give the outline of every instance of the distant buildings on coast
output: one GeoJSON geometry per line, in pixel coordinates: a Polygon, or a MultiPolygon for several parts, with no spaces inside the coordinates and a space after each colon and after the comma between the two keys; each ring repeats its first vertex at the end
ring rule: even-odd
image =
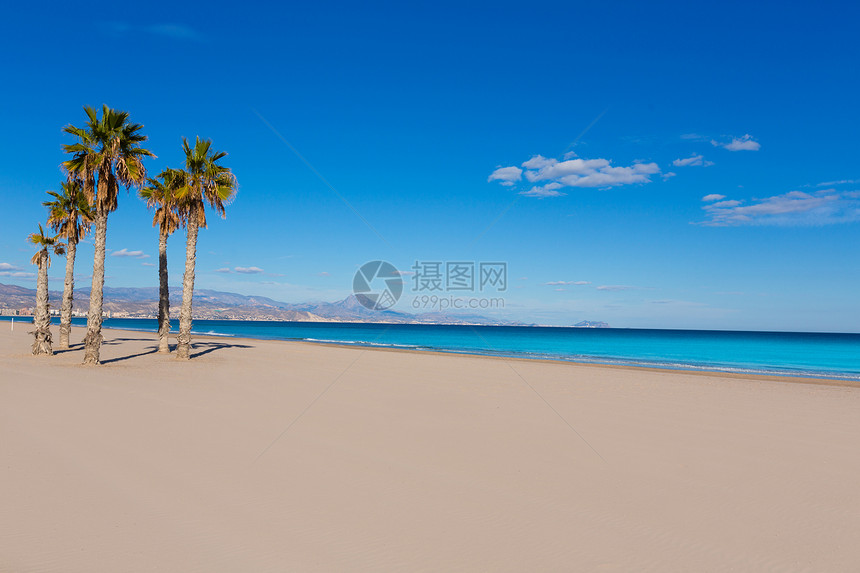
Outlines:
{"type": "MultiPolygon", "coordinates": [[[[34,307],[25,307],[21,308],[0,308],[0,316],[33,316],[34,311],[34,307]]],[[[72,315],[74,317],[87,317],[87,313],[83,311],[73,310],[72,315]]],[[[49,311],[51,316],[60,317],[60,309],[56,308],[51,308],[49,311]]],[[[103,318],[113,318],[112,314],[109,310],[103,313],[103,318]]]]}

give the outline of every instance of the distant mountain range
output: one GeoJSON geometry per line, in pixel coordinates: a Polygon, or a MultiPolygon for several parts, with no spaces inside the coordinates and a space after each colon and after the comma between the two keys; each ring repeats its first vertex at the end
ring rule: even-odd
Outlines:
{"type": "MultiPolygon", "coordinates": [[[[365,307],[352,295],[338,302],[287,303],[260,296],[251,296],[205,289],[195,289],[193,307],[194,317],[198,319],[269,320],[320,322],[363,322],[386,323],[502,325],[528,325],[521,322],[500,320],[476,314],[447,313],[443,312],[409,313],[390,310],[374,311],[365,307]]],[[[116,318],[156,318],[159,293],[157,287],[136,288],[120,287],[104,287],[104,311],[116,318]]],[[[0,309],[31,309],[35,302],[36,290],[0,283],[0,309]]],[[[74,312],[83,315],[89,308],[89,287],[75,290],[74,312]]],[[[181,299],[181,287],[170,287],[171,317],[178,316],[181,299]]],[[[49,291],[52,312],[59,309],[62,293],[58,291],[49,291]]],[[[588,327],[609,327],[607,323],[584,321],[573,326],[588,327]]]]}

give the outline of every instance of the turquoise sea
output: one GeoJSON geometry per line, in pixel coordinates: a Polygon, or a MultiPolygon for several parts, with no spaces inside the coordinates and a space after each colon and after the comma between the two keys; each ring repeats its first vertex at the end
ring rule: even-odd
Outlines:
{"type": "MultiPolygon", "coordinates": [[[[196,320],[193,332],[209,335],[258,339],[297,340],[321,343],[447,352],[675,369],[860,380],[860,334],[841,333],[752,332],[690,330],[604,329],[540,327],[280,322],[257,321],[196,320]]],[[[156,331],[156,321],[152,319],[106,319],[105,328],[156,331]]],[[[85,319],[74,319],[74,324],[84,326],[85,319]]]]}

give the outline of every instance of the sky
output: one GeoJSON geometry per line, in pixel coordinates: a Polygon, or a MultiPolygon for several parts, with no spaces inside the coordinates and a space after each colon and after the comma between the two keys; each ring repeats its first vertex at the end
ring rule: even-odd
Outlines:
{"type": "MultiPolygon", "coordinates": [[[[84,124],[83,106],[108,104],[142,124],[156,158],[145,162],[150,175],[182,164],[181,137],[210,138],[238,179],[239,190],[223,221],[213,215],[199,237],[196,286],[293,302],[341,300],[352,292],[355,271],[367,261],[386,260],[404,273],[404,291],[394,310],[430,310],[420,296],[501,298],[505,308],[481,313],[532,323],[566,325],[584,320],[605,321],[615,327],[858,332],[860,328],[860,68],[859,5],[847,2],[601,2],[251,3],[105,3],[7,6],[2,25],[4,90],[0,91],[0,205],[0,283],[36,286],[28,237],[47,216],[40,202],[63,181],[63,126],[84,124]],[[415,290],[426,263],[501,263],[506,263],[506,288],[472,292],[415,290]]],[[[157,287],[157,231],[135,189],[123,191],[108,224],[107,286],[157,287]]],[[[181,230],[168,240],[170,283],[182,283],[185,237],[181,230]]],[[[93,249],[90,238],[77,250],[77,287],[89,286],[93,249]]],[[[64,261],[55,260],[50,272],[51,289],[61,290],[64,261]]]]}

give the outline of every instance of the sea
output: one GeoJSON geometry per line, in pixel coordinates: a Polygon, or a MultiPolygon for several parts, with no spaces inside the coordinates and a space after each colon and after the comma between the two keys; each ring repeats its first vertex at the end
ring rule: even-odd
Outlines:
{"type": "MultiPolygon", "coordinates": [[[[819,378],[860,381],[860,333],[823,333],[552,327],[339,323],[217,320],[195,320],[193,332],[200,335],[257,339],[306,341],[316,343],[482,355],[683,370],[819,378]]],[[[157,320],[112,318],[104,321],[104,328],[156,332],[157,320]]],[[[85,326],[85,318],[73,318],[73,325],[85,326]]],[[[16,322],[31,320],[22,316],[16,322]]],[[[0,317],[7,322],[13,317],[0,317]]]]}

